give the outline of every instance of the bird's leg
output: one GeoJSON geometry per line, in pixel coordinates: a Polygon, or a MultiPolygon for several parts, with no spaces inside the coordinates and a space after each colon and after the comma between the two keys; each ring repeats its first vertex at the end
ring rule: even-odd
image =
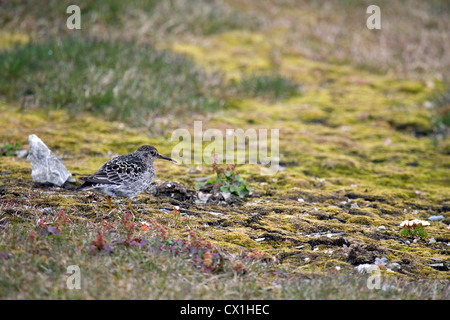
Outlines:
{"type": "Polygon", "coordinates": [[[111,199],[112,198],[108,195],[107,194],[106,198],[110,211],[112,210],[111,199]]]}
{"type": "Polygon", "coordinates": [[[132,205],[132,201],[130,199],[128,203],[128,207],[132,212],[132,213],[136,214],[137,212],[133,209],[132,205]]]}

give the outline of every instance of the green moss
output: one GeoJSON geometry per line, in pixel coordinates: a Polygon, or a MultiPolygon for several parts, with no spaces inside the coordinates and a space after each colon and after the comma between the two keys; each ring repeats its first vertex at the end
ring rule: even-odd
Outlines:
{"type": "Polygon", "coordinates": [[[372,224],[372,220],[369,218],[365,216],[358,216],[348,219],[349,224],[350,223],[360,224],[363,225],[370,225],[372,224]]]}
{"type": "Polygon", "coordinates": [[[250,238],[247,234],[241,232],[235,231],[231,231],[224,234],[220,237],[221,241],[240,246],[248,248],[254,247],[256,246],[256,242],[250,238]]]}

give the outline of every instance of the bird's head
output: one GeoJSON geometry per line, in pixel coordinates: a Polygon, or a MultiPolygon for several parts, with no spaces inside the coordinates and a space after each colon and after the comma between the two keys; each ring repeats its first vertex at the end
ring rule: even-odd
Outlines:
{"type": "Polygon", "coordinates": [[[166,156],[160,154],[154,146],[148,145],[143,145],[136,150],[137,153],[141,153],[143,156],[152,161],[153,161],[156,159],[162,159],[171,161],[175,163],[177,163],[176,161],[166,156]]]}

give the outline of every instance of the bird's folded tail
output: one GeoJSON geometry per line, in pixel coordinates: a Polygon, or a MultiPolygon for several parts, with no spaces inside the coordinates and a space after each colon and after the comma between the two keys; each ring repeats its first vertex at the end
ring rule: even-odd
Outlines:
{"type": "Polygon", "coordinates": [[[80,177],[79,179],[84,181],[84,183],[76,188],[75,190],[78,191],[87,190],[92,188],[93,184],[92,182],[88,181],[87,182],[88,177],[80,177]]]}

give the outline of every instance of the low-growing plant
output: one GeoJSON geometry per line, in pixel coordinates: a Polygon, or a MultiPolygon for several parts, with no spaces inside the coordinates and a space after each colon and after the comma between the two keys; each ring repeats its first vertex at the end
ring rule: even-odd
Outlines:
{"type": "Polygon", "coordinates": [[[181,227],[183,220],[184,220],[179,210],[180,209],[175,209],[171,211],[170,210],[169,214],[171,218],[170,225],[176,228],[181,227]]]}
{"type": "Polygon", "coordinates": [[[213,171],[216,173],[216,176],[209,179],[204,183],[198,183],[195,188],[198,190],[206,188],[214,192],[220,191],[223,192],[228,192],[232,194],[235,194],[242,198],[248,195],[253,188],[248,185],[243,179],[240,175],[240,171],[236,169],[237,164],[228,164],[224,167],[217,164],[217,159],[215,156],[212,166],[213,171]]]}
{"type": "Polygon", "coordinates": [[[403,228],[400,230],[400,234],[403,235],[417,237],[424,238],[427,236],[427,232],[424,230],[424,226],[427,226],[431,224],[429,222],[415,219],[410,221],[406,220],[402,222],[400,226],[403,228]]]}
{"type": "Polygon", "coordinates": [[[102,233],[98,232],[96,240],[93,240],[88,248],[90,253],[93,254],[98,252],[102,252],[111,253],[114,249],[114,247],[107,243],[106,242],[102,233]]]}
{"type": "Polygon", "coordinates": [[[2,145],[0,145],[0,156],[12,156],[16,154],[16,152],[21,150],[22,148],[21,144],[18,142],[16,142],[12,141],[14,142],[9,142],[2,145]]]}

